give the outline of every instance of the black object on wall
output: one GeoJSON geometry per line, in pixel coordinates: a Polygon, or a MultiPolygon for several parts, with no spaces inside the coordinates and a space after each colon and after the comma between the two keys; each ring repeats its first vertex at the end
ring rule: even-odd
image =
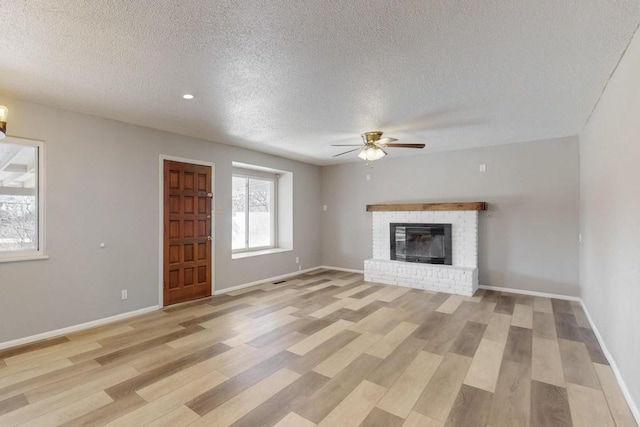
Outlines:
{"type": "Polygon", "coordinates": [[[395,260],[409,262],[452,265],[452,241],[451,232],[452,228],[451,224],[430,224],[408,223],[390,223],[390,256],[391,260],[395,260]]]}

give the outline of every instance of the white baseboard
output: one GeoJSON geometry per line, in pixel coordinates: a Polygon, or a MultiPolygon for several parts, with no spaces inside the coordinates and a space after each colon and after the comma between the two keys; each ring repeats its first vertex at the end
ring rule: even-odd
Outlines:
{"type": "Polygon", "coordinates": [[[219,295],[243,289],[254,286],[285,279],[291,277],[306,273],[320,269],[323,267],[318,266],[285,274],[252,282],[247,283],[235,286],[214,291],[214,295],[219,295]]]}
{"type": "Polygon", "coordinates": [[[364,274],[364,270],[360,270],[354,269],[345,268],[329,266],[323,266],[325,265],[318,267],[324,269],[341,271],[355,273],[364,274]]]}
{"type": "Polygon", "coordinates": [[[0,343],[0,350],[18,346],[54,337],[66,335],[70,333],[76,332],[111,323],[121,320],[137,316],[160,309],[159,305],[155,305],[137,310],[87,322],[30,336],[0,343]]]}
{"type": "Polygon", "coordinates": [[[638,407],[632,397],[620,371],[617,366],[614,359],[608,350],[603,339],[592,318],[583,300],[580,300],[581,305],[604,354],[618,383],[628,405],[636,421],[636,423],[640,425],[640,412],[638,407]]]}
{"type": "MultiPolygon", "coordinates": [[[[160,305],[156,305],[100,319],[38,334],[0,343],[0,350],[18,346],[42,340],[65,335],[76,332],[111,323],[140,315],[160,309],[160,305]]],[[[220,290],[214,292],[214,295],[222,294],[268,282],[280,280],[313,271],[321,268],[320,266],[293,272],[278,276],[244,284],[237,286],[220,290]]]]}
{"type": "Polygon", "coordinates": [[[511,293],[525,295],[558,299],[573,301],[582,301],[579,297],[548,293],[532,291],[517,289],[500,287],[481,285],[480,284],[479,289],[482,289],[495,291],[511,293]]]}

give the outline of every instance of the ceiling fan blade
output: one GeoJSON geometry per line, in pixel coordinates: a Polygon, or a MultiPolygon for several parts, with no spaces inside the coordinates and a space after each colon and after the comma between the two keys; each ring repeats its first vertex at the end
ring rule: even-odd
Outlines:
{"type": "Polygon", "coordinates": [[[360,150],[362,148],[358,148],[351,150],[338,154],[332,156],[332,157],[336,157],[346,154],[356,151],[360,150]]]}
{"type": "Polygon", "coordinates": [[[376,142],[380,145],[385,145],[396,141],[399,139],[388,137],[384,137],[377,141],[376,142]]]}
{"type": "Polygon", "coordinates": [[[419,149],[425,148],[425,144],[400,143],[398,144],[390,143],[392,144],[386,144],[385,147],[394,148],[421,148],[419,149]]]}
{"type": "Polygon", "coordinates": [[[358,146],[359,147],[363,146],[363,144],[333,144],[330,146],[337,146],[350,147],[354,147],[358,146]]]}

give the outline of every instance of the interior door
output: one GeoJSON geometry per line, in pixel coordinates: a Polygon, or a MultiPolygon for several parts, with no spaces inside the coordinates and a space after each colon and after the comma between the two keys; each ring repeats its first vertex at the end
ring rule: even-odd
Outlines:
{"type": "Polygon", "coordinates": [[[210,296],[212,292],[212,268],[211,249],[212,245],[211,228],[211,212],[212,200],[211,177],[212,167],[165,160],[164,165],[164,243],[163,247],[164,269],[163,282],[164,306],[199,298],[210,296]]]}

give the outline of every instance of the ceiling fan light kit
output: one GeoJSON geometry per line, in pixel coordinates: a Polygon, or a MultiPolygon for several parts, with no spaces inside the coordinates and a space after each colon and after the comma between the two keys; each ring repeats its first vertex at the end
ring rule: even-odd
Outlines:
{"type": "Polygon", "coordinates": [[[387,155],[383,148],[417,148],[421,149],[425,147],[425,144],[393,144],[398,139],[387,137],[382,138],[383,132],[379,131],[372,131],[361,134],[363,141],[362,145],[340,144],[335,144],[332,146],[353,146],[360,147],[332,156],[336,157],[359,150],[358,157],[367,162],[367,164],[373,161],[378,160],[387,155]]]}
{"type": "Polygon", "coordinates": [[[357,157],[367,161],[371,161],[378,160],[387,155],[383,150],[377,147],[369,147],[361,150],[357,157]]]}

